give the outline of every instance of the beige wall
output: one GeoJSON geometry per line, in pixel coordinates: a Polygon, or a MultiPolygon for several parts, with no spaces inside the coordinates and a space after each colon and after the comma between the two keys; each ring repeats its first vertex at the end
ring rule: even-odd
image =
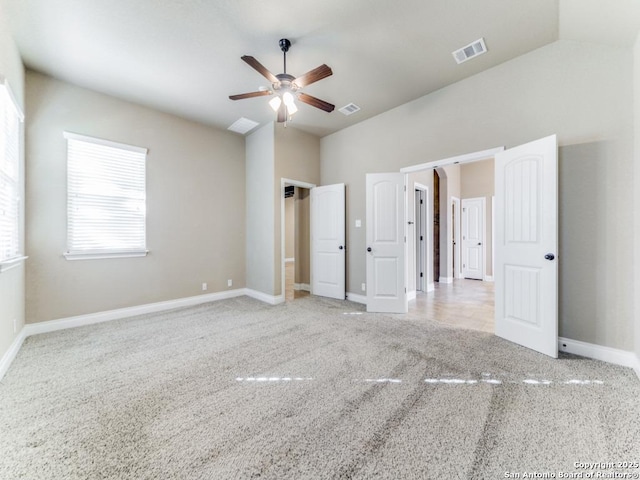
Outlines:
{"type": "Polygon", "coordinates": [[[283,199],[282,178],[315,185],[319,184],[320,140],[313,135],[273,122],[262,127],[247,137],[246,144],[247,179],[246,184],[247,206],[247,287],[266,295],[265,300],[277,301],[282,292],[282,275],[281,210],[283,199]]]}
{"type": "MultiPolygon", "coordinates": [[[[0,274],[0,360],[5,355],[25,323],[25,263],[0,274]],[[16,330],[14,333],[14,319],[16,323],[16,330]]],[[[6,23],[6,17],[3,12],[0,3],[0,77],[4,77],[17,101],[20,107],[24,112],[24,69],[16,46],[12,38],[9,34],[9,27],[6,23]]]]}
{"type": "Polygon", "coordinates": [[[510,147],[556,133],[560,144],[560,335],[587,342],[627,350],[633,349],[633,267],[629,259],[634,246],[628,227],[632,219],[633,182],[630,173],[633,165],[632,119],[632,53],[629,49],[569,41],[558,41],[322,139],[322,184],[345,182],[348,190],[348,292],[358,292],[359,284],[365,281],[365,228],[353,229],[353,218],[365,218],[365,173],[396,171],[400,168],[503,145],[510,147]],[[579,186],[585,176],[595,182],[588,194],[579,186]],[[597,209],[590,211],[583,207],[598,198],[597,209]],[[597,295],[584,294],[597,285],[597,295]],[[592,240],[594,224],[599,234],[592,240]],[[566,255],[574,255],[570,266],[566,255]],[[583,144],[580,152],[571,148],[583,144]]]}
{"type": "Polygon", "coordinates": [[[227,279],[232,279],[234,288],[245,287],[244,237],[245,233],[245,183],[244,138],[232,134],[77,87],[33,72],[27,72],[27,247],[30,258],[27,264],[27,322],[36,322],[228,290],[227,279]],[[147,243],[150,254],[142,258],[67,261],[62,255],[66,248],[66,144],[63,131],[68,131],[148,148],[147,167],[147,243]],[[202,282],[208,282],[208,292],[201,291],[202,282]]]}
{"type": "Polygon", "coordinates": [[[274,286],[273,295],[278,296],[284,293],[281,288],[282,274],[281,235],[281,200],[282,196],[281,185],[281,179],[288,179],[315,185],[320,185],[320,141],[317,137],[293,128],[286,128],[281,124],[276,124],[275,129],[275,170],[273,203],[275,212],[274,241],[274,253],[275,257],[274,268],[274,286]]]}
{"type": "Polygon", "coordinates": [[[494,159],[485,160],[461,165],[461,174],[460,178],[461,186],[461,199],[484,197],[486,206],[485,225],[486,236],[485,243],[485,275],[489,276],[493,276],[493,258],[492,254],[493,246],[492,229],[493,225],[492,218],[492,198],[495,192],[494,171],[494,159]]]}

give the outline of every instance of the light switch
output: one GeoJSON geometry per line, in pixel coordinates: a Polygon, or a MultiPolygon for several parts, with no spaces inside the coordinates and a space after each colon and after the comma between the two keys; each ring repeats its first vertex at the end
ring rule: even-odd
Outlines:
{"type": "Polygon", "coordinates": [[[356,228],[360,228],[361,226],[361,221],[360,219],[356,219],[355,222],[355,226],[356,228]]]}

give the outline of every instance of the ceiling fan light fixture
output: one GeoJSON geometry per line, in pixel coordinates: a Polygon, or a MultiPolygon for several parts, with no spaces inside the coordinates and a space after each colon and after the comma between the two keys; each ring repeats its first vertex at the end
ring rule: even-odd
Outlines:
{"type": "Polygon", "coordinates": [[[284,102],[288,107],[294,104],[294,99],[293,95],[289,92],[288,91],[283,93],[283,100],[284,102]]]}
{"type": "Polygon", "coordinates": [[[281,98],[278,96],[276,96],[273,98],[268,102],[272,109],[276,112],[278,111],[282,102],[281,98]]]}
{"type": "Polygon", "coordinates": [[[296,113],[298,110],[297,106],[293,102],[289,104],[287,104],[285,103],[287,107],[287,111],[289,115],[290,116],[296,113]]]}
{"type": "Polygon", "coordinates": [[[292,93],[288,91],[287,91],[283,93],[282,99],[287,108],[287,111],[289,115],[290,116],[296,113],[298,110],[297,106],[295,104],[295,99],[292,93]]]}

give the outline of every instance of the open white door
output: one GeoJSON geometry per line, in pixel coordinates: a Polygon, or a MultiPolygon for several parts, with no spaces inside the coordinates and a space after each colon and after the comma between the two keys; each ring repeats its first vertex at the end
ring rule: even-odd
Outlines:
{"type": "Polygon", "coordinates": [[[310,208],[311,264],[311,294],[345,300],[345,184],[337,184],[325,186],[317,187],[310,189],[310,208]]]}
{"type": "Polygon", "coordinates": [[[366,262],[367,312],[405,313],[408,311],[405,270],[405,248],[404,215],[405,209],[404,174],[400,173],[366,174],[366,239],[367,243],[366,262]]]}
{"type": "Polygon", "coordinates": [[[555,358],[558,354],[557,278],[557,141],[554,135],[495,154],[496,214],[495,237],[495,334],[501,337],[555,358]]]}

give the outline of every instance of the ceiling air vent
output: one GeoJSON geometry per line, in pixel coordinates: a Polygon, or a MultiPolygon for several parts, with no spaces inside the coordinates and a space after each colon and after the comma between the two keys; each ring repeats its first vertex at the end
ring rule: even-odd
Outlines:
{"type": "Polygon", "coordinates": [[[487,49],[483,37],[466,46],[451,53],[458,64],[460,64],[470,59],[482,54],[486,53],[487,49]]]}
{"type": "Polygon", "coordinates": [[[348,116],[357,112],[361,109],[360,107],[352,103],[350,103],[337,110],[339,111],[346,116],[348,116]]]}

